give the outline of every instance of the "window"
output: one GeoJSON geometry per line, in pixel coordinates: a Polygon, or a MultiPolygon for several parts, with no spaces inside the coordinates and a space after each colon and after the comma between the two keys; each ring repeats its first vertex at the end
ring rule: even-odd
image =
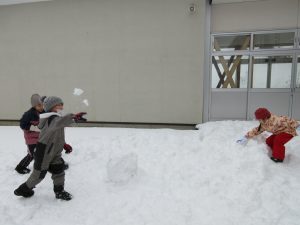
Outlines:
{"type": "MultiPolygon", "coordinates": [[[[292,30],[284,32],[280,31],[263,33],[259,32],[236,34],[213,35],[212,65],[211,70],[211,88],[224,88],[228,89],[233,88],[248,88],[248,80],[251,81],[251,88],[290,88],[292,79],[291,80],[292,72],[293,58],[292,54],[296,47],[295,41],[296,31],[292,30]],[[250,59],[252,59],[251,71],[253,73],[249,75],[249,67],[250,59]]],[[[299,53],[298,62],[298,74],[296,78],[296,84],[300,89],[300,55],[299,53]]]]}
{"type": "Polygon", "coordinates": [[[233,56],[213,56],[212,59],[212,88],[247,88],[248,74],[249,56],[235,55],[231,55],[233,56]]]}
{"type": "Polygon", "coordinates": [[[254,56],[253,59],[252,88],[290,88],[291,84],[292,62],[292,56],[254,56]]]}
{"type": "Polygon", "coordinates": [[[286,33],[276,33],[258,34],[254,34],[254,38],[253,42],[254,50],[263,49],[290,49],[294,47],[294,44],[295,32],[290,32],[286,33]]]}
{"type": "Polygon", "coordinates": [[[213,47],[214,51],[228,51],[245,50],[249,50],[250,46],[250,35],[230,35],[226,36],[215,36],[214,39],[213,47]]]}

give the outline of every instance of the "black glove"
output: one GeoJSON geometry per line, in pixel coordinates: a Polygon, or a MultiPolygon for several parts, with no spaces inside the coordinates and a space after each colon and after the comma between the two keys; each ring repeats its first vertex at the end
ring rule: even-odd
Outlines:
{"type": "Polygon", "coordinates": [[[86,122],[87,120],[88,119],[82,117],[88,113],[84,112],[81,112],[76,114],[75,115],[74,113],[73,118],[76,123],[81,122],[86,122]]]}

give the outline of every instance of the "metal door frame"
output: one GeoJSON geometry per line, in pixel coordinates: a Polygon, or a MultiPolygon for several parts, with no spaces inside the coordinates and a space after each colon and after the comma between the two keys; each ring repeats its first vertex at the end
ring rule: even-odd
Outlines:
{"type": "Polygon", "coordinates": [[[246,119],[249,120],[250,119],[249,110],[249,97],[250,93],[257,92],[268,92],[266,93],[275,92],[279,93],[282,92],[290,92],[288,115],[292,116],[294,97],[295,92],[300,92],[300,87],[296,89],[297,67],[298,55],[300,58],[300,29],[287,29],[285,30],[269,30],[241,32],[219,33],[215,33],[211,34],[210,40],[209,69],[209,78],[206,83],[209,88],[208,97],[208,120],[211,120],[212,97],[212,92],[242,92],[247,91],[247,97],[246,101],[247,106],[246,111],[246,119]],[[255,89],[251,88],[251,79],[253,67],[253,56],[280,56],[282,55],[288,55],[292,57],[291,82],[290,88],[269,88],[255,89]],[[212,56],[222,56],[227,56],[238,55],[249,56],[248,77],[247,88],[222,89],[212,88],[212,56]],[[290,32],[295,32],[294,44],[293,48],[287,49],[259,49],[254,50],[253,46],[254,34],[286,33],[290,32]],[[213,51],[214,37],[217,36],[223,36],[241,35],[245,34],[251,34],[250,45],[249,50],[224,51],[216,52],[213,51]]]}
{"type": "Polygon", "coordinates": [[[293,112],[293,108],[295,100],[295,95],[296,93],[300,93],[300,85],[298,88],[297,85],[297,81],[298,63],[298,58],[300,58],[300,29],[297,29],[297,35],[295,39],[296,45],[296,50],[294,54],[294,68],[293,75],[294,73],[293,79],[292,94],[291,99],[292,97],[290,109],[291,111],[291,117],[294,117],[293,112]]]}

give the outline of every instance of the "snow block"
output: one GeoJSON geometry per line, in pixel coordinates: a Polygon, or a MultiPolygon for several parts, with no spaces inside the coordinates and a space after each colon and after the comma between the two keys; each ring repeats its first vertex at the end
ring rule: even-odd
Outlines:
{"type": "Polygon", "coordinates": [[[117,184],[124,184],[128,183],[131,179],[137,175],[138,167],[138,159],[137,154],[133,153],[128,154],[121,157],[111,158],[107,164],[107,177],[110,182],[117,184]]]}

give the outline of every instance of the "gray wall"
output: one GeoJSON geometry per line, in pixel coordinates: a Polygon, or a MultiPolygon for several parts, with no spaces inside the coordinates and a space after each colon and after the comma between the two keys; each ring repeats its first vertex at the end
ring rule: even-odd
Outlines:
{"type": "Polygon", "coordinates": [[[244,31],[267,30],[282,29],[297,28],[299,24],[300,17],[298,15],[298,5],[299,0],[263,0],[265,1],[242,2],[238,3],[218,4],[212,6],[212,12],[211,25],[212,33],[219,32],[233,32],[244,31]]]}
{"type": "Polygon", "coordinates": [[[205,33],[205,0],[197,0],[197,12],[191,15],[188,10],[190,3],[195,1],[181,0],[57,0],[55,1],[8,6],[0,6],[0,100],[1,106],[0,119],[18,119],[29,106],[29,98],[32,93],[39,93],[43,95],[58,95],[64,99],[66,111],[88,111],[90,121],[124,122],[169,123],[197,123],[202,121],[204,43],[205,33]],[[82,96],[73,96],[74,87],[86,90],[82,96]],[[89,99],[89,108],[82,103],[82,99],[89,99]]]}

